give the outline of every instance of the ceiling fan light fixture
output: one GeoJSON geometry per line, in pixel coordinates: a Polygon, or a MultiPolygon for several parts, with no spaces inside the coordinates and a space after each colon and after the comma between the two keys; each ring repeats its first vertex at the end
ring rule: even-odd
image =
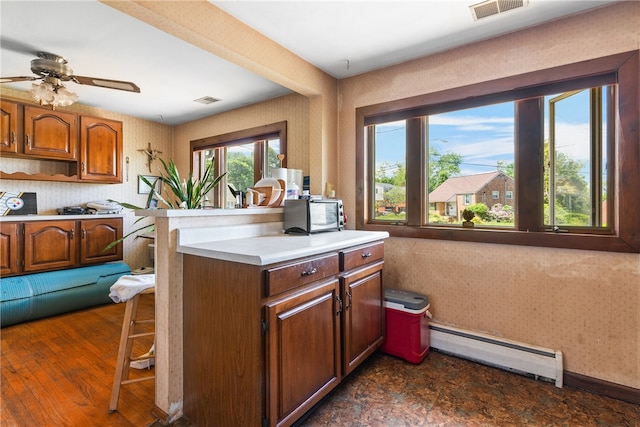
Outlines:
{"type": "Polygon", "coordinates": [[[62,84],[55,82],[48,81],[46,80],[40,83],[33,83],[30,91],[29,92],[35,101],[36,101],[41,105],[51,105],[53,109],[60,106],[64,107],[69,106],[78,100],[78,95],[75,93],[69,90],[62,84]]]}

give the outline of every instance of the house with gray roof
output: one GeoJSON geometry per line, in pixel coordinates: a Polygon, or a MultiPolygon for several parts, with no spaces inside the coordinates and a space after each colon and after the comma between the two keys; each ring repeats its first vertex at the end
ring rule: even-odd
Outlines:
{"type": "Polygon", "coordinates": [[[513,178],[500,171],[490,172],[449,178],[429,194],[429,210],[443,216],[448,217],[453,221],[462,221],[462,211],[469,206],[478,203],[484,203],[490,208],[496,204],[515,206],[514,183],[513,178]]]}

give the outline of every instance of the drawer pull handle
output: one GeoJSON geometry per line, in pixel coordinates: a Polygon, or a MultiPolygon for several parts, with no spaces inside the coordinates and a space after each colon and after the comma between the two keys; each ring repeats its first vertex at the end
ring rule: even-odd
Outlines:
{"type": "Polygon", "coordinates": [[[366,252],[368,253],[363,253],[362,256],[362,258],[368,258],[372,256],[372,253],[370,252],[366,252]]]}
{"type": "Polygon", "coordinates": [[[16,137],[15,132],[11,132],[11,145],[15,144],[16,137]]]}
{"type": "Polygon", "coordinates": [[[317,269],[315,268],[311,268],[313,269],[306,271],[308,270],[302,271],[301,276],[309,276],[314,274],[317,273],[317,269]]]}

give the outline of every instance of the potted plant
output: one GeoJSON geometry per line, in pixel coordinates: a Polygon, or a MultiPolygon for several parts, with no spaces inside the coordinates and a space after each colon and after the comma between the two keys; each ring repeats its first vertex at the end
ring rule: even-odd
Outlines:
{"type": "Polygon", "coordinates": [[[469,227],[474,227],[474,222],[473,224],[472,220],[475,216],[475,212],[469,209],[464,209],[462,213],[462,216],[464,220],[461,225],[466,228],[469,227]]]}
{"type": "MultiPolygon", "coordinates": [[[[147,199],[146,206],[148,208],[153,200],[163,203],[169,209],[196,209],[200,208],[207,193],[217,186],[225,174],[213,178],[213,164],[208,162],[201,179],[194,178],[192,173],[190,173],[188,179],[182,179],[174,162],[171,159],[167,164],[163,159],[159,159],[162,164],[163,168],[158,179],[162,184],[167,186],[168,190],[168,196],[163,198],[161,191],[157,191],[155,183],[150,182],[146,177],[142,176],[140,178],[151,190],[147,199]]],[[[137,234],[136,238],[142,235],[155,231],[155,224],[148,224],[134,230],[106,246],[104,250],[110,249],[132,235],[137,234]]],[[[138,210],[145,209],[129,203],[110,200],[128,209],[138,210]]],[[[134,222],[137,223],[146,217],[140,217],[134,222]]]]}

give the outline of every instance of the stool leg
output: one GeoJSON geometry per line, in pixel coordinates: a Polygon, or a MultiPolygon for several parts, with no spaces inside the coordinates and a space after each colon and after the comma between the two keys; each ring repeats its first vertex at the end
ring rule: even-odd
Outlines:
{"type": "Polygon", "coordinates": [[[117,410],[120,388],[123,380],[128,379],[130,357],[133,345],[133,340],[128,337],[131,335],[131,328],[135,323],[138,303],[140,294],[138,294],[126,302],[125,311],[117,359],[116,369],[113,384],[111,398],[109,408],[109,412],[113,412],[117,410]]]}

